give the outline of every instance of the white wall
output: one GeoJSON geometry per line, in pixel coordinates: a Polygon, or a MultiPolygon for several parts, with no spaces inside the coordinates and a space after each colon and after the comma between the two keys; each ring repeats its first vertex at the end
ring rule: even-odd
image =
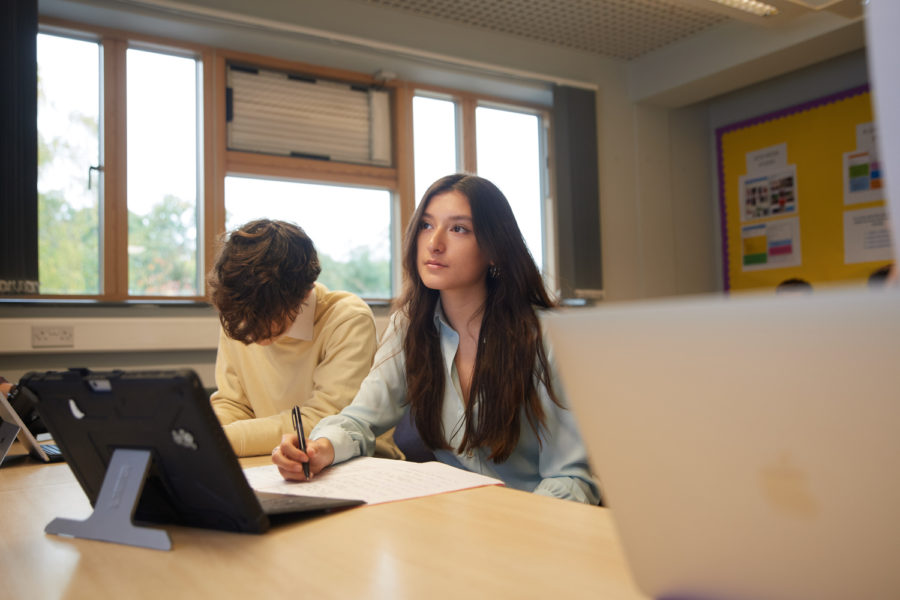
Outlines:
{"type": "MultiPolygon", "coordinates": [[[[379,8],[345,0],[256,0],[40,0],[40,14],[368,73],[384,68],[403,78],[549,105],[549,82],[590,86],[597,90],[601,233],[606,298],[613,301],[721,291],[721,262],[715,175],[714,131],[717,126],[789,105],[866,81],[863,52],[832,58],[861,46],[861,23],[825,15],[806,20],[781,35],[736,23],[711,30],[701,37],[629,63],[606,60],[584,53],[403,14],[384,20],[379,8]],[[379,49],[367,48],[356,42],[365,39],[375,42],[379,49]],[[339,32],[332,41],[322,41],[334,32],[339,32]]],[[[28,370],[88,366],[93,368],[195,366],[206,385],[211,385],[215,350],[210,340],[200,349],[158,348],[143,352],[117,352],[115,347],[39,353],[5,344],[0,335],[0,374],[16,377],[28,370]]],[[[75,322],[106,317],[106,313],[85,306],[74,312],[56,305],[29,307],[0,304],[0,328],[53,317],[75,322]]],[[[145,325],[128,335],[141,340],[153,330],[153,318],[172,314],[168,307],[137,313],[124,306],[114,314],[145,325]]],[[[201,317],[212,323],[216,318],[210,310],[201,317]]],[[[383,310],[378,310],[380,327],[385,323],[383,310]]]]}
{"type": "MultiPolygon", "coordinates": [[[[213,387],[215,359],[219,333],[218,319],[210,309],[180,309],[172,316],[126,316],[128,311],[116,311],[106,316],[91,316],[72,314],[62,317],[29,316],[0,318],[0,374],[10,380],[16,380],[29,371],[64,370],[74,367],[87,367],[95,370],[192,368],[197,372],[206,387],[213,387]],[[67,326],[72,328],[71,348],[33,348],[31,341],[32,327],[67,326]]],[[[380,337],[388,323],[389,314],[386,307],[375,307],[376,334],[380,337]]]]}
{"type": "Polygon", "coordinates": [[[865,49],[859,49],[686,107],[672,108],[632,102],[624,88],[613,85],[602,87],[598,94],[603,262],[606,299],[615,301],[688,294],[712,293],[722,290],[722,257],[715,136],[716,128],[868,83],[865,49]]]}
{"type": "Polygon", "coordinates": [[[41,14],[84,21],[366,73],[388,70],[405,79],[550,104],[549,85],[554,82],[592,87],[597,90],[602,249],[605,296],[613,301],[721,290],[717,225],[714,219],[717,201],[713,187],[708,186],[715,169],[703,104],[718,96],[833,57],[864,45],[862,19],[848,19],[826,12],[807,15],[781,27],[767,28],[735,20],[630,62],[608,60],[588,53],[453,24],[350,0],[258,0],[253,3],[236,0],[41,0],[41,14]]]}
{"type": "MultiPolygon", "coordinates": [[[[869,80],[866,51],[861,49],[844,54],[800,70],[753,85],[741,90],[712,99],[707,103],[709,139],[709,153],[715,162],[715,133],[718,128],[803,103],[866,84],[869,80]]],[[[722,285],[721,231],[719,224],[721,217],[717,166],[714,161],[709,179],[715,221],[713,245],[717,251],[715,268],[719,289],[722,285]]]]}
{"type": "Polygon", "coordinates": [[[605,298],[614,301],[685,294],[712,293],[722,288],[716,276],[716,247],[713,215],[714,201],[707,183],[713,166],[708,146],[707,112],[703,105],[685,108],[667,108],[631,103],[622,87],[603,87],[598,95],[598,112],[600,127],[600,194],[605,298]]]}

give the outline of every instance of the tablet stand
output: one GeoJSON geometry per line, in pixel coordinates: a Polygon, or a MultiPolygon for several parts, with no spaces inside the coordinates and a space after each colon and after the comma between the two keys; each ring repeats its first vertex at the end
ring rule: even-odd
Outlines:
{"type": "Polygon", "coordinates": [[[162,550],[171,550],[171,542],[167,532],[162,530],[134,525],[132,519],[143,488],[152,457],[150,451],[117,448],[113,452],[93,512],[89,518],[83,521],[56,518],[45,527],[45,533],[105,541],[162,550]]]}

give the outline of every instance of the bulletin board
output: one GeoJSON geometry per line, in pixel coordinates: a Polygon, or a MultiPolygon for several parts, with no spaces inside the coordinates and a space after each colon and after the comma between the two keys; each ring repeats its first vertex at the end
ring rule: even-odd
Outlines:
{"type": "Polygon", "coordinates": [[[894,260],[876,143],[876,131],[868,86],[863,86],[716,130],[722,224],[724,284],[726,290],[770,288],[787,279],[800,278],[814,285],[855,280],[865,282],[871,273],[894,260]]]}

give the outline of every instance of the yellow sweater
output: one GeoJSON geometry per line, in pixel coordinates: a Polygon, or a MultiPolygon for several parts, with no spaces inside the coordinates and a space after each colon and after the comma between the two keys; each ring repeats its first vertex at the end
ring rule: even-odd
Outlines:
{"type": "MultiPolygon", "coordinates": [[[[267,455],[281,440],[282,434],[294,432],[290,412],[295,404],[300,406],[306,435],[323,417],[337,413],[352,401],[371,366],[376,347],[376,332],[372,311],[364,301],[348,292],[331,291],[316,282],[316,305],[312,341],[283,337],[266,346],[255,344],[245,345],[220,333],[215,372],[217,391],[211,395],[212,406],[237,456],[267,455]]],[[[376,440],[376,455],[393,458],[404,457],[394,443],[391,430],[376,440]]]]}

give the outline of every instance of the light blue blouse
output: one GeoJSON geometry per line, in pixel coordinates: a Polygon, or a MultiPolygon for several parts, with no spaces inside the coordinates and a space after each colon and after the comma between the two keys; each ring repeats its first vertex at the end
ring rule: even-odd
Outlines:
{"type": "MultiPolygon", "coordinates": [[[[545,425],[541,432],[541,445],[523,414],[518,446],[507,460],[501,463],[488,460],[489,450],[482,448],[461,454],[450,450],[435,450],[435,457],[441,462],[502,480],[506,486],[535,493],[597,505],[600,499],[598,488],[589,471],[586,452],[572,412],[555,405],[542,385],[539,389],[540,400],[545,416],[545,425]]],[[[405,369],[405,356],[401,344],[408,321],[395,312],[383,336],[383,342],[375,356],[373,368],[363,382],[353,402],[339,413],[322,419],[310,434],[310,439],[328,438],[334,447],[336,464],[360,455],[373,455],[375,438],[396,425],[404,415],[407,408],[407,391],[405,369]]],[[[452,448],[459,449],[464,433],[464,404],[454,360],[460,338],[448,323],[438,302],[434,318],[435,326],[439,327],[446,382],[442,414],[443,429],[452,448]]],[[[555,368],[548,339],[543,336],[552,372],[552,382],[558,398],[565,404],[562,387],[555,368]]]]}

